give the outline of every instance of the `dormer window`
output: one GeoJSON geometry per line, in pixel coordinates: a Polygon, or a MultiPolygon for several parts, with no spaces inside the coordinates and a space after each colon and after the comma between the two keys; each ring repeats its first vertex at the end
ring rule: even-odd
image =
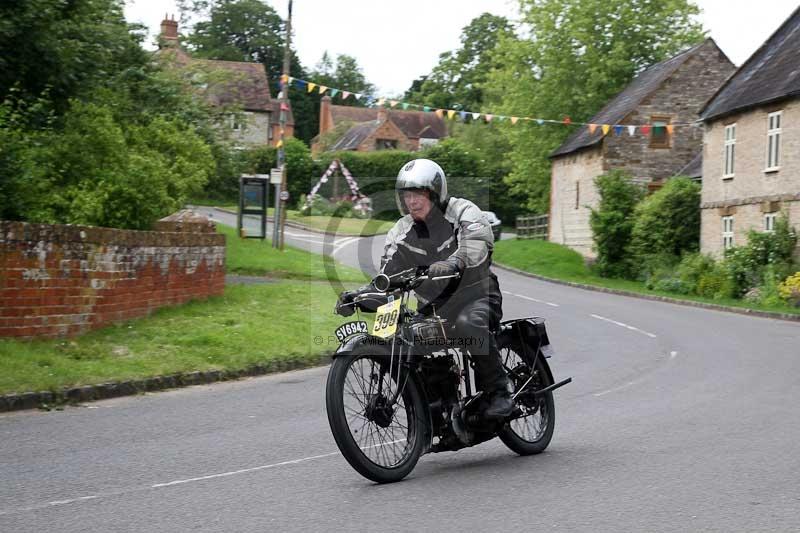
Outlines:
{"type": "Polygon", "coordinates": [[[670,123],[671,118],[667,116],[653,116],[651,119],[650,148],[670,148],[670,135],[667,127],[670,123]]]}

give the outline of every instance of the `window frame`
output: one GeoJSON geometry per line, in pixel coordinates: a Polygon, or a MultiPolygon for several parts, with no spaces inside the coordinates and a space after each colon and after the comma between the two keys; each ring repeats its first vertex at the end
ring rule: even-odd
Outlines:
{"type": "Polygon", "coordinates": [[[669,149],[672,147],[671,142],[671,136],[667,128],[671,123],[671,116],[665,115],[651,115],[650,120],[651,127],[650,131],[649,148],[658,149],[669,149]],[[656,122],[664,122],[664,138],[663,142],[660,141],[656,142],[655,136],[656,126],[656,122]]]}
{"type": "Polygon", "coordinates": [[[780,159],[781,153],[780,146],[782,134],[782,110],[772,112],[767,114],[767,131],[766,138],[767,140],[765,148],[766,151],[765,166],[764,172],[775,172],[780,170],[780,159]],[[775,158],[774,164],[772,164],[771,158],[773,154],[773,146],[775,158]],[[773,119],[776,119],[777,127],[773,127],[773,119]],[[771,144],[772,139],[777,141],[771,144]]]}
{"type": "Polygon", "coordinates": [[[770,213],[764,213],[764,233],[774,233],[775,229],[775,221],[776,223],[778,212],[774,212],[770,213]]]}
{"type": "Polygon", "coordinates": [[[722,217],[722,238],[723,250],[726,250],[734,246],[734,215],[727,215],[722,217]],[[730,223],[728,228],[728,222],[730,223]]]}
{"type": "Polygon", "coordinates": [[[735,175],[735,157],[736,135],[736,129],[737,123],[726,124],[723,131],[723,168],[722,179],[732,179],[735,175]],[[730,166],[729,163],[729,153],[730,155],[730,166]],[[731,133],[729,137],[729,132],[731,133]]]}

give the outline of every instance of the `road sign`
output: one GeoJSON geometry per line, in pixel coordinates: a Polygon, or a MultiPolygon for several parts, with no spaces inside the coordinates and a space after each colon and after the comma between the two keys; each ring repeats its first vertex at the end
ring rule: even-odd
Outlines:
{"type": "Polygon", "coordinates": [[[285,202],[289,200],[289,192],[287,191],[281,191],[280,194],[280,200],[285,202]]]}
{"type": "Polygon", "coordinates": [[[270,172],[270,183],[274,185],[283,183],[282,182],[282,172],[280,168],[273,168],[270,172]]]}

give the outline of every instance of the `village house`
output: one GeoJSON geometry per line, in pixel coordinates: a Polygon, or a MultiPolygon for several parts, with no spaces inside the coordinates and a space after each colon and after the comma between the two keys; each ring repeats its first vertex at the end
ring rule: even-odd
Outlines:
{"type": "Polygon", "coordinates": [[[319,135],[312,141],[312,153],[318,153],[324,151],[371,151],[387,149],[396,149],[414,151],[437,143],[448,134],[445,121],[434,113],[419,111],[405,111],[390,109],[384,107],[368,108],[334,105],[330,96],[325,96],[321,99],[319,135]],[[337,126],[348,128],[336,135],[337,126]],[[335,135],[334,139],[325,139],[326,135],[335,135]]]}
{"type": "Polygon", "coordinates": [[[702,110],[701,115],[705,124],[701,214],[701,252],[718,255],[731,246],[746,244],[748,230],[772,231],[777,218],[782,212],[796,225],[800,218],[800,7],[777,30],[736,72],[718,91],[702,110]]]}
{"type": "Polygon", "coordinates": [[[703,144],[701,127],[673,125],[697,122],[700,108],[734,71],[735,67],[711,38],[669,59],[651,66],[642,72],[621,92],[588,121],[598,127],[583,126],[575,132],[552,154],[549,240],[569,246],[588,258],[595,256],[590,221],[590,209],[599,206],[599,195],[593,180],[598,176],[614,169],[625,170],[639,183],[652,189],[684,169],[696,173],[703,144]],[[625,127],[602,132],[602,124],[611,125],[622,124],[637,126],[631,136],[625,127]]]}
{"type": "MultiPolygon", "coordinates": [[[[209,81],[205,89],[205,96],[214,106],[231,106],[237,110],[229,116],[228,133],[232,142],[242,147],[268,145],[275,146],[280,137],[280,112],[281,102],[271,98],[269,81],[263,64],[250,62],[197,59],[193,58],[180,47],[178,33],[178,23],[173,19],[165,18],[161,24],[161,33],[159,37],[159,56],[167,57],[174,66],[185,68],[190,67],[196,74],[205,76],[209,81]]],[[[286,101],[286,118],[285,137],[293,137],[294,125],[291,104],[286,101]]]]}

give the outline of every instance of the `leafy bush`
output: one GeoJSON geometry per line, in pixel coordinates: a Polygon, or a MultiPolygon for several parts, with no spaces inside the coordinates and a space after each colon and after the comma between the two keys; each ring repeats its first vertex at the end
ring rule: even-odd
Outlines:
{"type": "Polygon", "coordinates": [[[635,257],[640,259],[657,254],[668,254],[678,257],[687,252],[696,252],[699,248],[700,222],[700,185],[685,177],[678,177],[668,180],[662,188],[642,201],[635,209],[635,220],[631,235],[631,251],[635,257]]]}
{"type": "Polygon", "coordinates": [[[715,263],[711,270],[700,275],[695,291],[698,295],[716,299],[731,298],[735,296],[735,287],[728,271],[721,263],[715,263]]]}
{"type": "Polygon", "coordinates": [[[796,231],[790,227],[787,218],[782,216],[776,222],[774,232],[769,233],[752,231],[748,232],[748,240],[747,245],[726,249],[724,263],[729,272],[733,286],[733,297],[740,297],[750,289],[758,286],[763,282],[765,269],[769,265],[773,268],[774,273],[782,279],[793,271],[792,255],[797,241],[796,231]]]}
{"type": "Polygon", "coordinates": [[[781,298],[793,305],[800,306],[800,270],[794,274],[788,277],[778,285],[778,291],[781,298]]]}
{"type": "Polygon", "coordinates": [[[601,276],[610,277],[630,277],[634,269],[633,260],[628,251],[634,220],[633,216],[636,206],[644,195],[643,188],[631,182],[630,177],[627,173],[617,170],[613,170],[594,179],[599,192],[600,198],[598,209],[591,209],[590,223],[598,255],[595,267],[601,276]]]}
{"type": "Polygon", "coordinates": [[[702,276],[712,271],[715,267],[716,263],[713,257],[699,253],[691,253],[683,256],[681,261],[676,268],[676,276],[683,284],[691,288],[690,292],[697,293],[699,282],[702,276]]]}

